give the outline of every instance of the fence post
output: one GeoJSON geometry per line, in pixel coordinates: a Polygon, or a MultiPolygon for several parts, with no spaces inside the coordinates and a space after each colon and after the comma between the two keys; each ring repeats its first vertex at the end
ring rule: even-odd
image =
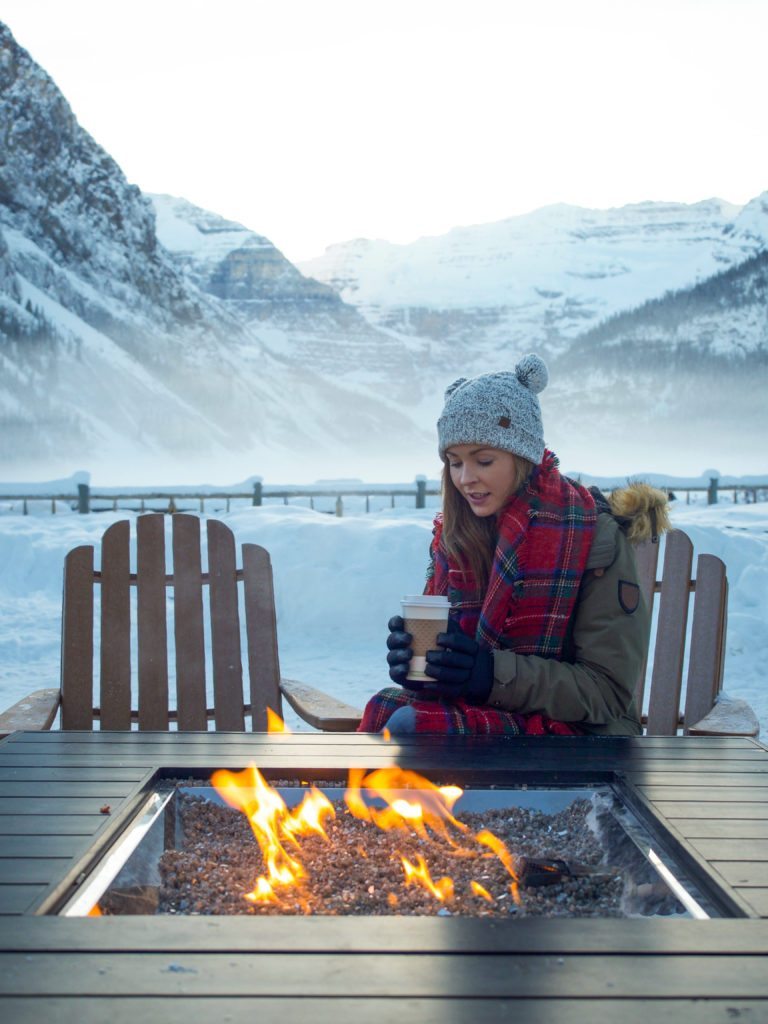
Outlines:
{"type": "Polygon", "coordinates": [[[261,506],[263,493],[262,490],[262,481],[260,477],[253,483],[253,491],[252,506],[261,506]]]}
{"type": "Polygon", "coordinates": [[[78,484],[78,514],[88,514],[90,511],[90,488],[88,484],[78,484]]]}
{"type": "Polygon", "coordinates": [[[338,517],[343,517],[343,504],[342,499],[340,494],[336,501],[335,515],[338,517]]]}
{"type": "Polygon", "coordinates": [[[416,509],[424,509],[426,505],[426,476],[420,475],[415,478],[416,486],[416,509]]]}
{"type": "Polygon", "coordinates": [[[718,504],[718,477],[710,477],[707,495],[707,501],[708,505],[718,504]]]}

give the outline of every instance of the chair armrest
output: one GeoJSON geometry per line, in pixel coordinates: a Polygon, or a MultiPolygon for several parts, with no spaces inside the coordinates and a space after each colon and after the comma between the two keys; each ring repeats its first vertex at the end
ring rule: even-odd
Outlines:
{"type": "Polygon", "coordinates": [[[309,685],[293,680],[281,678],[280,685],[281,692],[287,701],[303,720],[319,730],[333,732],[347,732],[356,730],[362,718],[362,711],[335,698],[309,685]]]}
{"type": "Polygon", "coordinates": [[[19,730],[28,730],[37,731],[49,729],[55,718],[60,704],[60,689],[40,689],[30,694],[0,714],[0,734],[6,734],[19,730]]]}
{"type": "Polygon", "coordinates": [[[726,735],[758,737],[760,730],[759,722],[753,710],[747,702],[741,699],[731,697],[721,690],[711,711],[698,722],[688,728],[687,733],[691,735],[726,735]]]}

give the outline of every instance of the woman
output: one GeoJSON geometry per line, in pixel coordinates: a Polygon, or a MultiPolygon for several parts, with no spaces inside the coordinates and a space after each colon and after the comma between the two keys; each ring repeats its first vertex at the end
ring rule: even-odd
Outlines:
{"type": "Polygon", "coordinates": [[[645,485],[633,485],[607,499],[596,489],[589,490],[560,474],[556,457],[545,449],[538,394],[548,384],[548,369],[537,355],[527,355],[510,371],[458,380],[448,388],[438,427],[439,450],[443,463],[443,511],[436,518],[425,594],[447,594],[452,605],[448,631],[438,636],[436,650],[428,652],[426,672],[435,682],[417,690],[406,680],[412,640],[398,615],[389,620],[388,659],[390,678],[399,685],[374,695],[365,710],[360,731],[422,732],[637,735],[642,730],[632,694],[647,655],[650,619],[638,585],[637,570],[631,544],[667,528],[666,495],[645,485]]]}

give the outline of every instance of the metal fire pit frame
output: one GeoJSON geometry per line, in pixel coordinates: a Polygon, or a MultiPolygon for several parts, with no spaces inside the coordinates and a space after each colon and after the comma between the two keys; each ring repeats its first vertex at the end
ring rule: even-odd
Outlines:
{"type": "Polygon", "coordinates": [[[96,733],[17,733],[0,742],[0,1008],[13,1021],[134,1022],[138,1016],[182,1024],[228,1016],[234,1021],[330,1024],[349,1018],[404,1024],[499,1020],[581,1022],[710,1021],[768,1018],[768,750],[755,740],[728,737],[618,738],[517,737],[503,740],[408,738],[388,744],[373,735],[96,733]],[[106,849],[137,809],[148,784],[162,766],[172,776],[208,777],[214,768],[238,769],[252,761],[270,778],[343,779],[349,766],[373,769],[394,761],[436,780],[449,775],[460,784],[517,785],[545,777],[554,784],[615,781],[636,813],[648,806],[664,827],[673,853],[689,871],[711,872],[736,919],[709,920],[380,918],[373,927],[367,918],[64,918],[47,913],[77,888],[78,876],[97,851],[106,849]]]}

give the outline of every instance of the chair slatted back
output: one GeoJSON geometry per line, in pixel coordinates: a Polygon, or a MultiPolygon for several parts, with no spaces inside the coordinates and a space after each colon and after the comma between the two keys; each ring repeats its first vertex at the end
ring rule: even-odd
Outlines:
{"type": "Polygon", "coordinates": [[[174,632],[176,655],[177,701],[178,729],[184,731],[203,730],[207,728],[206,675],[205,658],[203,580],[201,560],[200,521],[195,517],[181,514],[173,517],[172,550],[174,570],[174,632]]]}
{"type": "Polygon", "coordinates": [[[727,582],[724,563],[717,557],[710,555],[700,555],[697,561],[696,590],[691,636],[691,641],[684,721],[690,724],[695,723],[708,713],[722,685],[727,625],[727,582]]]}
{"type": "Polygon", "coordinates": [[[267,706],[280,713],[282,699],[279,686],[280,678],[273,579],[269,555],[265,549],[255,544],[243,544],[243,559],[246,625],[252,716],[252,728],[256,731],[265,731],[267,727],[267,706]]]}
{"type": "Polygon", "coordinates": [[[102,540],[101,599],[100,688],[101,725],[104,729],[117,730],[130,728],[131,699],[130,654],[130,574],[129,551],[129,522],[116,523],[106,531],[102,540]]]}
{"type": "Polygon", "coordinates": [[[236,568],[235,542],[232,532],[222,523],[210,520],[208,524],[208,549],[215,718],[217,728],[236,731],[244,729],[243,690],[236,568]]]}
{"type": "MultiPolygon", "coordinates": [[[[637,545],[635,549],[639,582],[642,595],[648,608],[652,610],[655,600],[657,567],[658,567],[659,546],[658,537],[655,541],[649,540],[637,545]]],[[[635,702],[637,707],[642,709],[644,698],[648,656],[646,655],[638,675],[635,686],[635,702]]]]}
{"type": "MultiPolygon", "coordinates": [[[[636,551],[642,591],[651,609],[658,594],[658,618],[652,665],[646,732],[650,735],[675,735],[679,729],[695,723],[710,711],[723,682],[727,612],[727,583],[724,563],[716,556],[704,554],[697,557],[696,578],[692,578],[693,547],[689,537],[681,530],[673,530],[666,536],[665,551],[661,579],[655,579],[658,562],[658,545],[649,541],[637,546],[636,551]],[[691,593],[693,604],[685,694],[685,708],[681,709],[681,695],[691,593]]],[[[645,666],[636,688],[637,706],[643,707],[645,666]]]]}
{"type": "Polygon", "coordinates": [[[133,720],[141,730],[167,730],[170,721],[176,721],[180,730],[205,730],[211,717],[217,729],[243,731],[248,714],[254,729],[266,729],[267,706],[282,714],[272,571],[268,553],[256,544],[243,545],[243,568],[237,570],[234,534],[218,520],[207,521],[208,572],[202,572],[199,518],[180,514],[172,516],[172,574],[166,574],[165,516],[152,514],[137,518],[136,573],[130,573],[130,522],[122,521],[109,526],[102,539],[101,569],[95,572],[93,546],[76,547],[65,559],[62,629],[62,729],[90,729],[98,718],[102,729],[130,729],[133,720]],[[93,706],[94,587],[100,587],[101,627],[99,697],[93,706]],[[172,597],[176,676],[176,710],[169,710],[167,604],[172,597]],[[209,586],[213,708],[206,707],[206,680],[204,587],[209,586]],[[244,700],[241,648],[240,615],[241,603],[245,612],[250,685],[249,701],[244,700]],[[131,707],[131,628],[136,631],[138,708],[131,707]],[[132,623],[131,588],[136,587],[136,616],[132,623]],[[243,581],[244,602],[239,601],[238,582],[243,581]]]}
{"type": "Polygon", "coordinates": [[[165,539],[164,524],[160,515],[141,516],[137,521],[137,580],[138,676],[138,720],[140,730],[166,730],[168,726],[168,696],[167,625],[165,571],[165,539]]]}
{"type": "Polygon", "coordinates": [[[88,730],[92,728],[93,682],[94,550],[92,546],[80,546],[71,551],[65,556],[64,585],[62,613],[61,680],[62,702],[61,721],[63,729],[88,730]]]}

